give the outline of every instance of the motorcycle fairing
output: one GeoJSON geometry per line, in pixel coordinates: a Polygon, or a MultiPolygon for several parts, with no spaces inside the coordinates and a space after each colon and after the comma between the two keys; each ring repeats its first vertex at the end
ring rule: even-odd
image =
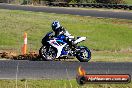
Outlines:
{"type": "MultiPolygon", "coordinates": [[[[67,43],[66,43],[61,40],[58,40],[54,39],[49,41],[48,41],[50,45],[51,45],[57,49],[57,54],[56,58],[60,57],[62,53],[63,48],[64,48],[67,43]],[[59,45],[61,44],[58,44],[58,42],[62,42],[64,44],[59,45]]],[[[63,52],[64,54],[64,51],[63,52]]]]}
{"type": "Polygon", "coordinates": [[[82,41],[86,40],[86,37],[79,37],[78,39],[74,41],[74,44],[76,44],[82,41]]]}

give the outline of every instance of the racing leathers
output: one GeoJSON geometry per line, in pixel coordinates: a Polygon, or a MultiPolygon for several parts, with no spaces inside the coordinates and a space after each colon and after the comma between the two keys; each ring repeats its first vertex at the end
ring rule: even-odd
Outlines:
{"type": "Polygon", "coordinates": [[[74,45],[74,36],[70,36],[72,35],[65,29],[64,30],[64,26],[63,28],[62,26],[58,28],[56,32],[55,30],[55,37],[58,37],[60,35],[65,35],[66,36],[65,39],[69,44],[70,45],[74,45]]]}

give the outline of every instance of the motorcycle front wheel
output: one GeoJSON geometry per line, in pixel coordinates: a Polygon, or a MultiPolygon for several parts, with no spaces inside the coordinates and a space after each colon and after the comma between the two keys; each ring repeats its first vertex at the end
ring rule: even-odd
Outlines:
{"type": "Polygon", "coordinates": [[[76,55],[76,58],[81,62],[88,62],[91,58],[91,52],[87,47],[83,46],[79,46],[78,48],[79,50],[76,55]]]}

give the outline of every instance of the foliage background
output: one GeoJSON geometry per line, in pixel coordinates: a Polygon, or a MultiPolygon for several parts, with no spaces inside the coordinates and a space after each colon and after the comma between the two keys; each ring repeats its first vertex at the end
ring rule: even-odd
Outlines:
{"type": "Polygon", "coordinates": [[[42,2],[61,2],[74,3],[99,3],[112,4],[132,4],[132,0],[0,0],[0,2],[10,3],[23,4],[23,3],[26,4],[36,3],[39,4],[42,2]]]}

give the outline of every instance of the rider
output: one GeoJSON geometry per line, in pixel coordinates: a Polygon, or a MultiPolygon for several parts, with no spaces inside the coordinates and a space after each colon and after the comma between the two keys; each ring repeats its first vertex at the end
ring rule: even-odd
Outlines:
{"type": "Polygon", "coordinates": [[[71,36],[71,35],[65,28],[60,25],[59,21],[53,21],[53,23],[51,25],[52,29],[55,33],[55,37],[57,37],[62,34],[66,36],[65,40],[68,42],[69,42],[70,45],[74,45],[74,36],[71,36]]]}

